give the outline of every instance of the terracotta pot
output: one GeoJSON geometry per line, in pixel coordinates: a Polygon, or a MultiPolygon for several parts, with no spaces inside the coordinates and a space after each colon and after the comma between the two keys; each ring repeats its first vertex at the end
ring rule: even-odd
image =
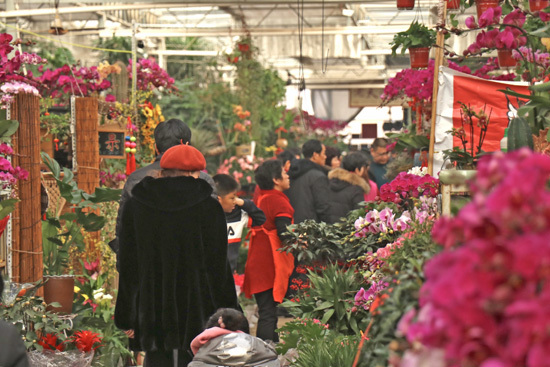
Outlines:
{"type": "Polygon", "coordinates": [[[62,275],[60,276],[44,276],[45,283],[44,286],[44,301],[48,304],[47,309],[49,311],[64,314],[68,314],[72,313],[73,300],[74,296],[74,276],[70,275],[62,275]],[[58,302],[61,306],[57,308],[49,305],[54,302],[58,302]]]}
{"type": "Polygon", "coordinates": [[[460,0],[447,0],[447,9],[450,10],[455,10],[460,8],[460,0]]]}
{"type": "Polygon", "coordinates": [[[517,63],[517,60],[512,57],[512,50],[508,49],[499,49],[498,51],[497,49],[498,55],[498,59],[499,67],[515,67],[517,63]]]}
{"type": "Polygon", "coordinates": [[[494,8],[498,6],[499,4],[499,0],[476,0],[476,7],[478,19],[483,13],[483,12],[490,8],[494,8]]]}
{"type": "Polygon", "coordinates": [[[397,8],[400,10],[411,10],[413,9],[415,4],[415,0],[397,0],[397,8]]]}
{"type": "Polygon", "coordinates": [[[531,12],[539,11],[543,10],[548,7],[549,3],[549,0],[529,0],[529,7],[531,12]]]}
{"type": "Polygon", "coordinates": [[[281,149],[285,149],[288,145],[288,140],[284,138],[278,138],[276,142],[276,146],[281,149]]]}
{"type": "Polygon", "coordinates": [[[409,49],[411,68],[424,68],[428,67],[430,48],[431,47],[419,47],[415,48],[409,48],[409,49]]]}

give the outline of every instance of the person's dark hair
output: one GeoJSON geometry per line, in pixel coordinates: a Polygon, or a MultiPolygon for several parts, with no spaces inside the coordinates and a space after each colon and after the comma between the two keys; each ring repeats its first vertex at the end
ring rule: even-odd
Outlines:
{"type": "Polygon", "coordinates": [[[373,142],[371,146],[371,149],[375,150],[380,147],[382,147],[384,148],[389,144],[387,139],[385,138],[376,138],[373,142]]]}
{"type": "Polygon", "coordinates": [[[301,150],[298,148],[288,148],[285,150],[293,154],[296,159],[300,159],[301,155],[301,150]]]}
{"type": "Polygon", "coordinates": [[[305,159],[310,159],[313,155],[315,153],[321,153],[323,144],[318,140],[314,139],[312,139],[305,142],[302,147],[302,153],[305,159]]]}
{"type": "Polygon", "coordinates": [[[171,119],[158,124],[154,131],[155,142],[159,153],[163,153],[170,148],[179,144],[185,144],[191,142],[191,130],[184,122],[178,119],[171,119]]]}
{"type": "Polygon", "coordinates": [[[369,164],[366,155],[361,152],[352,152],[343,157],[342,166],[345,170],[353,172],[355,169],[359,169],[362,167],[367,167],[369,164]]]}
{"type": "Polygon", "coordinates": [[[249,333],[249,325],[248,321],[242,312],[235,309],[229,308],[220,308],[208,319],[206,323],[205,328],[220,327],[220,321],[224,323],[224,328],[231,331],[241,331],[245,333],[249,333]]]}
{"type": "Polygon", "coordinates": [[[259,187],[263,190],[270,190],[274,188],[274,184],[273,179],[282,179],[282,163],[278,160],[272,159],[262,163],[255,171],[255,180],[259,187]]]}
{"type": "Polygon", "coordinates": [[[332,159],[335,157],[340,157],[341,155],[341,153],[339,149],[335,147],[327,146],[326,147],[325,153],[326,155],[325,165],[330,166],[331,166],[332,159]]]}
{"type": "Polygon", "coordinates": [[[283,165],[288,161],[292,162],[293,161],[296,159],[294,154],[291,152],[287,150],[286,150],[284,151],[283,151],[277,155],[277,159],[280,160],[283,165]]]}
{"type": "Polygon", "coordinates": [[[225,174],[217,174],[212,177],[216,185],[217,194],[221,197],[225,196],[234,192],[239,189],[239,184],[232,176],[225,174]]]}

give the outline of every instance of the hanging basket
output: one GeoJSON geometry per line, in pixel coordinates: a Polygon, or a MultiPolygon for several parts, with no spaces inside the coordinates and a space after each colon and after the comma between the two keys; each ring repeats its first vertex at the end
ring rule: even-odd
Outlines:
{"type": "Polygon", "coordinates": [[[415,0],[397,0],[397,8],[400,10],[411,10],[413,9],[415,4],[415,0]]]}
{"type": "Polygon", "coordinates": [[[46,309],[49,311],[64,314],[68,314],[72,313],[73,300],[74,296],[74,275],[61,275],[59,276],[44,276],[45,283],[44,284],[44,300],[48,305],[46,309]],[[54,307],[49,304],[55,302],[59,303],[61,307],[54,307]]]}
{"type": "Polygon", "coordinates": [[[517,63],[517,60],[512,57],[512,50],[508,49],[499,49],[497,50],[498,54],[498,60],[499,66],[500,68],[507,67],[515,67],[517,63]]]}
{"type": "Polygon", "coordinates": [[[45,351],[31,351],[27,353],[29,363],[31,367],[51,367],[53,366],[87,367],[91,366],[93,359],[94,351],[86,353],[75,350],[61,352],[59,351],[51,351],[47,350],[45,351]]]}
{"type": "Polygon", "coordinates": [[[476,7],[478,19],[487,9],[491,8],[494,8],[498,6],[500,1],[498,0],[476,0],[476,7]]]}
{"type": "Polygon", "coordinates": [[[450,10],[455,10],[460,8],[460,0],[447,0],[447,9],[450,10]]]}
{"type": "Polygon", "coordinates": [[[549,0],[529,0],[529,7],[531,12],[539,11],[543,10],[548,7],[549,3],[549,0]]]}
{"type": "Polygon", "coordinates": [[[418,47],[416,48],[409,48],[409,51],[411,68],[424,68],[428,67],[430,47],[418,47]]]}

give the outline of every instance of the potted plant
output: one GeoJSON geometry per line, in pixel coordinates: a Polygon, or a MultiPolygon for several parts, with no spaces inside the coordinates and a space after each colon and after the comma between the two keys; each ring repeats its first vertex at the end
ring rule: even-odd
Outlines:
{"type": "Polygon", "coordinates": [[[99,203],[110,201],[119,200],[121,189],[97,188],[92,195],[79,188],[73,178],[73,172],[63,167],[63,176],[59,164],[46,154],[42,153],[43,162],[51,172],[56,180],[62,197],[66,199],[68,203],[72,205],[72,212],[63,214],[59,216],[48,214],[42,224],[44,271],[46,282],[44,286],[44,298],[47,303],[56,302],[60,303],[62,307],[54,309],[59,312],[72,313],[74,293],[74,276],[67,274],[70,261],[69,251],[72,247],[83,251],[85,242],[83,232],[94,232],[100,230],[105,225],[105,218],[94,213],[99,203]]]}
{"type": "Polygon", "coordinates": [[[414,21],[406,31],[397,33],[394,37],[391,43],[392,55],[395,56],[398,48],[401,48],[401,54],[404,54],[407,49],[409,51],[411,62],[411,68],[422,68],[428,66],[430,48],[436,42],[436,32],[418,21],[414,21]]]}
{"type": "Polygon", "coordinates": [[[415,4],[415,0],[397,0],[397,8],[400,10],[411,10],[413,9],[415,4]]]}

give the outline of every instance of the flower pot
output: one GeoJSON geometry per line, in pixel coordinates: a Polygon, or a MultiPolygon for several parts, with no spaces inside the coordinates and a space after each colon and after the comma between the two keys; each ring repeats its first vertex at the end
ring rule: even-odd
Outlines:
{"type": "Polygon", "coordinates": [[[476,7],[478,19],[483,13],[483,12],[490,8],[494,8],[498,6],[499,4],[499,0],[476,0],[476,7]]]}
{"type": "Polygon", "coordinates": [[[517,63],[517,60],[512,57],[512,50],[508,49],[499,49],[498,51],[497,49],[498,55],[498,59],[499,67],[515,67],[517,63]]]}
{"type": "Polygon", "coordinates": [[[549,0],[529,0],[529,7],[531,12],[539,11],[543,10],[548,7],[549,3],[549,0]]]}
{"type": "Polygon", "coordinates": [[[27,353],[27,356],[31,367],[67,366],[76,367],[87,367],[91,366],[95,352],[84,353],[77,350],[63,351],[38,351],[34,350],[27,353]]]}
{"type": "Polygon", "coordinates": [[[44,301],[48,304],[47,309],[49,311],[64,314],[68,314],[72,313],[73,300],[74,296],[74,276],[70,275],[61,275],[59,276],[44,276],[45,283],[44,286],[44,301]],[[59,307],[54,307],[49,304],[56,302],[62,305],[59,307]]]}
{"type": "Polygon", "coordinates": [[[242,144],[236,147],[236,156],[240,157],[251,154],[252,148],[250,144],[242,144]]]}
{"type": "Polygon", "coordinates": [[[418,47],[416,48],[409,48],[410,60],[411,68],[424,68],[428,67],[430,47],[418,47]]]}
{"type": "Polygon", "coordinates": [[[447,9],[450,10],[455,10],[460,8],[460,0],[447,0],[447,9]]]}
{"type": "Polygon", "coordinates": [[[411,10],[413,9],[415,4],[415,0],[397,0],[397,8],[400,10],[411,10]]]}

